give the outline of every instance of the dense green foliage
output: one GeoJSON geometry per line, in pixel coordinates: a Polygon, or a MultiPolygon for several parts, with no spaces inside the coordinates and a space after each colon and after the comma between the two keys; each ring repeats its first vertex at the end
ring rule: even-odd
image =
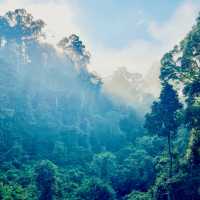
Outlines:
{"type": "Polygon", "coordinates": [[[0,199],[5,200],[115,200],[196,200],[200,199],[200,84],[200,16],[197,20],[197,23],[183,41],[171,51],[165,54],[161,60],[162,64],[160,78],[162,87],[160,96],[153,104],[149,113],[143,118],[144,113],[139,113],[131,107],[119,104],[102,91],[102,80],[94,74],[87,71],[87,65],[90,60],[90,56],[81,40],[75,35],[62,39],[58,44],[59,51],[47,43],[40,40],[44,35],[43,30],[44,22],[35,19],[23,9],[19,9],[0,17],[0,178],[0,199]]]}
{"type": "MultiPolygon", "coordinates": [[[[155,183],[152,189],[154,192],[153,198],[158,199],[194,199],[196,200],[200,198],[200,161],[200,146],[199,127],[200,123],[199,119],[200,107],[199,100],[200,90],[200,66],[199,62],[200,50],[199,48],[200,42],[199,38],[200,34],[200,17],[198,17],[196,25],[192,29],[192,30],[180,44],[174,47],[174,49],[164,55],[161,61],[161,65],[162,63],[160,78],[162,85],[163,85],[160,98],[162,103],[163,98],[162,94],[165,93],[166,88],[165,84],[173,86],[174,90],[179,94],[179,98],[185,106],[182,110],[175,110],[182,107],[178,106],[177,94],[173,102],[170,97],[172,93],[167,91],[168,100],[164,107],[165,111],[169,111],[163,121],[168,123],[175,111],[174,120],[170,121],[170,126],[167,127],[167,131],[179,132],[178,137],[184,140],[183,135],[184,135],[183,126],[188,133],[188,138],[187,145],[182,149],[184,150],[183,154],[177,154],[178,143],[174,142],[172,150],[169,154],[170,160],[166,161],[171,163],[168,168],[171,168],[169,176],[165,173],[166,166],[164,165],[157,176],[155,183]],[[172,104],[175,109],[168,109],[172,104]],[[172,166],[172,161],[174,162],[174,166],[172,166]]],[[[146,126],[149,131],[152,132],[151,123],[155,124],[154,127],[154,132],[158,133],[163,130],[160,129],[165,113],[159,105],[159,103],[155,102],[152,107],[152,112],[146,116],[146,126]],[[161,116],[159,113],[161,110],[161,116]]]]}

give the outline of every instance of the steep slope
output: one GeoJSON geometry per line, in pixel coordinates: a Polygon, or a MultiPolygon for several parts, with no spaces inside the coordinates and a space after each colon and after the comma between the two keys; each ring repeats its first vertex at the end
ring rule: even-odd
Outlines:
{"type": "Polygon", "coordinates": [[[87,66],[90,56],[78,36],[72,35],[61,40],[58,45],[59,50],[40,39],[46,36],[42,31],[45,23],[41,20],[34,20],[32,16],[22,9],[18,9],[8,13],[0,18],[0,37],[1,41],[0,56],[1,84],[0,93],[1,129],[5,132],[11,132],[12,142],[5,147],[8,151],[16,144],[22,145],[22,147],[29,156],[33,157],[38,155],[50,158],[48,151],[53,151],[55,141],[60,141],[62,137],[69,137],[73,146],[80,146],[79,142],[84,144],[87,151],[94,149],[109,149],[114,151],[120,148],[123,143],[126,139],[126,132],[120,128],[120,121],[128,118],[131,112],[135,113],[135,121],[131,122],[134,128],[134,122],[137,130],[141,128],[140,119],[134,111],[129,109],[124,105],[120,106],[110,100],[106,95],[102,93],[102,83],[101,79],[88,71],[87,66]],[[26,144],[21,141],[25,134],[26,138],[26,144]],[[117,141],[113,144],[112,138],[117,141]],[[40,152],[35,149],[39,146],[40,152]],[[108,139],[103,139],[102,135],[108,139]]]}

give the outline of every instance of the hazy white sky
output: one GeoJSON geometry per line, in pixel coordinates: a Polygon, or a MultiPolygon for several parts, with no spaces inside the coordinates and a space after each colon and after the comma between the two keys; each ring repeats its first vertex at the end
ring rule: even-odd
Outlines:
{"type": "Polygon", "coordinates": [[[117,67],[126,66],[129,71],[146,73],[153,63],[160,60],[162,54],[174,46],[179,41],[180,41],[191,28],[194,23],[200,7],[200,0],[156,0],[152,1],[140,0],[70,0],[41,0],[25,0],[0,0],[0,16],[10,9],[21,8],[25,8],[37,18],[42,18],[46,23],[50,42],[55,42],[63,37],[73,33],[78,34],[85,44],[87,48],[91,53],[92,57],[90,67],[91,70],[96,72],[103,76],[110,75],[117,67]]]}

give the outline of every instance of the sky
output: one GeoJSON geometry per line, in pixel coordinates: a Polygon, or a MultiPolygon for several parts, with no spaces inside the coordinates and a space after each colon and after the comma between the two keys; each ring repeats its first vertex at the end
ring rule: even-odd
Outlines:
{"type": "Polygon", "coordinates": [[[183,38],[191,28],[194,23],[200,9],[200,0],[109,0],[23,0],[0,0],[0,16],[9,10],[17,8],[23,8],[32,13],[34,17],[43,19],[47,24],[46,28],[48,40],[55,44],[63,37],[74,33],[80,36],[87,49],[91,54],[91,62],[88,68],[92,71],[96,71],[100,76],[105,77],[110,75],[119,67],[125,67],[131,72],[138,72],[146,74],[153,65],[158,65],[159,61],[164,53],[169,50],[183,38]]]}

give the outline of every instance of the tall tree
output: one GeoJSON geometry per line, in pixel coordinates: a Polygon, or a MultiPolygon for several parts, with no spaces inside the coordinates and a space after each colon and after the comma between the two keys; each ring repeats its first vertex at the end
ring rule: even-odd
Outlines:
{"type": "Polygon", "coordinates": [[[34,20],[32,15],[28,13],[27,13],[25,9],[15,9],[17,10],[7,12],[4,16],[0,16],[0,37],[2,37],[7,40],[13,40],[13,39],[19,42],[25,40],[33,39],[37,39],[41,36],[43,36],[42,30],[45,25],[45,23],[41,20],[34,20]]]}
{"type": "Polygon", "coordinates": [[[185,123],[191,132],[190,137],[190,142],[189,146],[190,156],[187,155],[189,163],[194,162],[191,160],[197,160],[195,161],[197,168],[200,162],[199,155],[195,152],[199,150],[196,148],[200,143],[200,114],[199,116],[200,110],[200,47],[200,13],[196,20],[196,24],[194,25],[192,29],[182,41],[179,45],[175,46],[172,50],[164,55],[161,61],[162,66],[161,69],[161,73],[160,77],[161,81],[173,82],[180,86],[179,92],[182,92],[185,97],[186,101],[185,118],[185,123]]]}
{"type": "Polygon", "coordinates": [[[85,46],[78,36],[74,34],[73,34],[68,37],[63,38],[58,44],[59,47],[64,50],[65,53],[71,58],[74,63],[78,65],[78,67],[86,67],[90,60],[90,55],[88,51],[86,50],[85,46]]]}
{"type": "Polygon", "coordinates": [[[178,126],[179,126],[176,115],[177,112],[182,106],[178,99],[178,96],[176,92],[170,84],[164,82],[163,86],[159,99],[159,101],[155,102],[154,103],[152,107],[151,113],[148,113],[146,116],[145,127],[150,133],[157,134],[160,136],[167,137],[168,143],[168,147],[169,161],[170,159],[169,166],[169,177],[173,176],[172,175],[172,165],[173,157],[172,153],[171,142],[172,136],[174,136],[177,132],[178,126]]]}

